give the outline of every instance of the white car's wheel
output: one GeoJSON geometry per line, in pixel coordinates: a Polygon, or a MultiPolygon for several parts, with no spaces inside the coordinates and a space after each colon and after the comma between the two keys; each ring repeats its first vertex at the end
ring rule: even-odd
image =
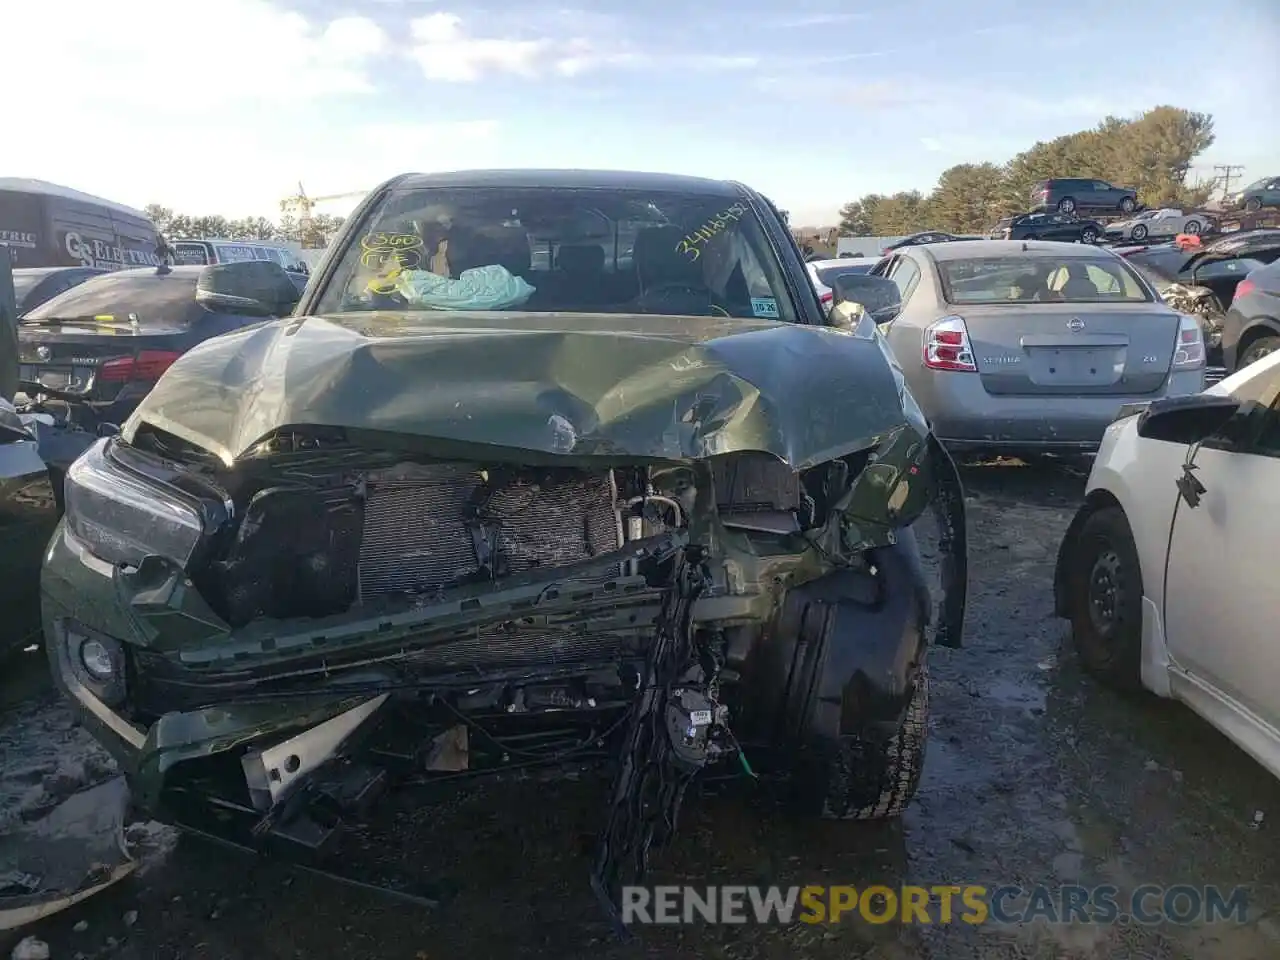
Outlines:
{"type": "Polygon", "coordinates": [[[1142,241],[1148,236],[1149,230],[1145,225],[1140,224],[1133,226],[1131,233],[1131,238],[1136,241],[1142,241]]]}
{"type": "Polygon", "coordinates": [[[1143,587],[1139,556],[1124,510],[1118,507],[1108,507],[1094,512],[1084,523],[1074,546],[1068,572],[1070,611],[1073,640],[1081,662],[1088,671],[1109,685],[1127,691],[1141,690],[1142,601],[1143,587]]]}
{"type": "Polygon", "coordinates": [[[1182,232],[1189,235],[1199,235],[1202,228],[1200,223],[1195,220],[1189,220],[1184,225],[1182,232]]]}

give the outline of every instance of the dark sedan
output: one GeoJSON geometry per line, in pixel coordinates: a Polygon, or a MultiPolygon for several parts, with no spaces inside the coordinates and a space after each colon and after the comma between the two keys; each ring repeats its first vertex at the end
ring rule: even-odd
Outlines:
{"type": "Polygon", "coordinates": [[[886,253],[903,247],[942,242],[950,242],[959,240],[980,239],[980,237],[965,235],[956,235],[939,231],[926,231],[913,234],[895,242],[887,245],[882,250],[886,253]]]}
{"type": "Polygon", "coordinates": [[[1003,218],[990,230],[989,238],[1020,240],[1029,239],[1089,243],[1096,243],[1106,233],[1102,223],[1089,219],[1083,219],[1064,214],[1040,212],[1003,218]]]}
{"type": "Polygon", "coordinates": [[[176,358],[198,343],[273,316],[286,315],[297,301],[299,292],[284,270],[274,263],[257,261],[209,266],[179,266],[115,271],[90,279],[27,312],[19,324],[20,379],[28,384],[39,384],[53,393],[69,395],[94,412],[94,421],[120,424],[176,358]],[[228,284],[237,290],[236,295],[224,292],[228,284]]]}
{"type": "Polygon", "coordinates": [[[1234,298],[1223,322],[1223,345],[1224,361],[1230,370],[1238,370],[1280,349],[1280,259],[1267,266],[1253,270],[1235,287],[1234,298]]]}
{"type": "Polygon", "coordinates": [[[104,267],[51,267],[20,268],[12,271],[17,310],[19,316],[52,298],[92,278],[108,272],[104,267]]]}

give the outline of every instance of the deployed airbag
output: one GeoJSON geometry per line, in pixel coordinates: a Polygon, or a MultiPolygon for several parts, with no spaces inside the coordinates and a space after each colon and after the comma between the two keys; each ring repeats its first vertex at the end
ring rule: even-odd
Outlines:
{"type": "Polygon", "coordinates": [[[396,290],[411,306],[445,310],[501,310],[521,306],[534,292],[536,288],[500,265],[491,264],[462,271],[456,280],[423,270],[404,270],[396,277],[396,290]]]}

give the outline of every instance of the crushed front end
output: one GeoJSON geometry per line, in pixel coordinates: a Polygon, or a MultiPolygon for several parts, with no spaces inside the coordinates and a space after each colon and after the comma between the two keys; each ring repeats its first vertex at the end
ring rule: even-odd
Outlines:
{"type": "Polygon", "coordinates": [[[381,795],[459,774],[597,759],[613,764],[614,778],[593,875],[596,890],[612,905],[625,878],[642,874],[649,845],[672,830],[686,785],[706,765],[730,760],[751,771],[742,744],[760,741],[797,764],[849,729],[891,728],[907,707],[924,661],[929,604],[909,528],[931,505],[939,515],[945,592],[935,640],[957,646],[965,610],[964,505],[953,463],[931,436],[905,421],[852,452],[799,471],[768,453],[737,452],[700,459],[545,456],[481,446],[439,455],[442,444],[341,429],[277,429],[233,462],[148,425],[98,443],[68,472],[67,513],[48,547],[42,581],[44,623],[54,675],[95,733],[127,770],[136,801],[153,816],[233,843],[312,864],[332,859],[350,825],[367,819],[381,795]]]}
{"type": "Polygon", "coordinates": [[[1223,362],[1222,351],[1222,340],[1225,311],[1217,295],[1208,287],[1170,282],[1161,290],[1161,294],[1167,304],[1179,312],[1196,317],[1200,323],[1206,347],[1206,362],[1210,368],[1220,368],[1223,362]]]}

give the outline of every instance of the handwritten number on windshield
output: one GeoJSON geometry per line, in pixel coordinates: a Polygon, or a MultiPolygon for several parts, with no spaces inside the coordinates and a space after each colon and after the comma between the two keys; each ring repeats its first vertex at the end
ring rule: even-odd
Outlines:
{"type": "Polygon", "coordinates": [[[696,261],[700,255],[700,251],[695,244],[691,243],[688,239],[683,239],[678,243],[676,248],[677,252],[686,254],[692,261],[696,261]]]}
{"type": "Polygon", "coordinates": [[[722,232],[732,223],[739,221],[747,212],[745,205],[739,202],[710,218],[696,229],[685,235],[676,247],[676,252],[685,254],[692,261],[696,261],[700,255],[700,245],[710,240],[722,232]]]}
{"type": "Polygon", "coordinates": [[[366,268],[374,271],[378,274],[367,282],[366,289],[370,293],[386,295],[395,291],[400,274],[405,270],[419,267],[422,261],[423,241],[418,235],[377,232],[361,237],[361,264],[366,268]]]}

